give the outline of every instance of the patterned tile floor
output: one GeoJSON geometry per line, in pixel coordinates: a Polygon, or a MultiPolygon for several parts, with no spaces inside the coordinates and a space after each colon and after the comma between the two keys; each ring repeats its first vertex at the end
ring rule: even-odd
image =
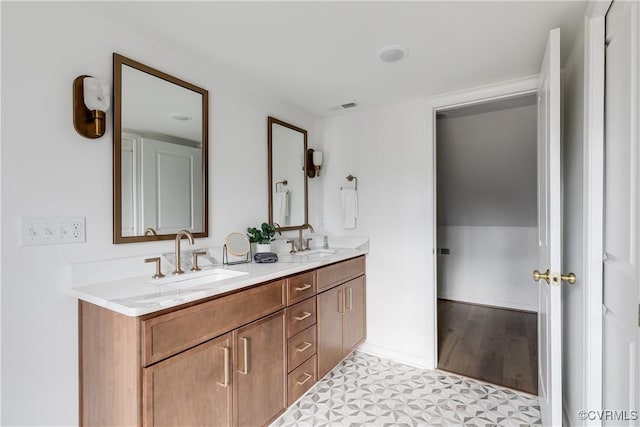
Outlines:
{"type": "Polygon", "coordinates": [[[527,394],[488,384],[440,371],[425,370],[394,362],[356,351],[319,382],[300,400],[271,425],[274,427],[305,426],[472,426],[513,426],[541,424],[540,411],[537,398],[527,394]]]}

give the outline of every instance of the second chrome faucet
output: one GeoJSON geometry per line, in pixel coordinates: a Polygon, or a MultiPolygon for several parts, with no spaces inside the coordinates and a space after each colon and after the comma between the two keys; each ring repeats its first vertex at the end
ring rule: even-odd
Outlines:
{"type": "Polygon", "coordinates": [[[299,230],[298,247],[296,251],[295,239],[287,240],[287,243],[291,243],[291,248],[290,253],[294,253],[299,252],[306,251],[310,250],[310,242],[312,238],[303,239],[303,232],[305,229],[309,229],[310,233],[315,233],[314,229],[311,224],[304,224],[299,230]],[[306,240],[306,246],[304,245],[306,240]]]}

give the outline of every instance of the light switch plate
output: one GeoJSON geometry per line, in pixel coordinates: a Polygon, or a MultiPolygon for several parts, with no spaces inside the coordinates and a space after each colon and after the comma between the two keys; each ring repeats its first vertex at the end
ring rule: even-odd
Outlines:
{"type": "Polygon", "coordinates": [[[78,243],[86,242],[85,217],[25,217],[20,219],[19,232],[20,240],[19,246],[27,246],[48,245],[78,243]]]}

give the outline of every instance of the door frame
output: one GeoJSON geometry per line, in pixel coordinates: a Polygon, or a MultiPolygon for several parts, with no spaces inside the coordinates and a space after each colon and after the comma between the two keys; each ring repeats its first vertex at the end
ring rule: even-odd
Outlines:
{"type": "MultiPolygon", "coordinates": [[[[603,274],[604,232],[604,156],[605,52],[605,18],[612,1],[592,1],[585,12],[584,31],[585,42],[584,119],[584,157],[583,161],[584,191],[584,238],[583,249],[584,275],[582,282],[585,289],[584,300],[584,330],[583,335],[585,361],[583,374],[585,382],[583,400],[585,408],[598,411],[603,409],[603,274]]],[[[589,425],[601,425],[601,421],[592,421],[589,425]]]]}
{"type": "Polygon", "coordinates": [[[437,179],[436,114],[440,111],[511,98],[537,92],[538,80],[538,75],[497,84],[444,95],[427,100],[427,125],[430,130],[427,134],[427,143],[431,148],[431,165],[432,174],[431,178],[432,204],[432,219],[433,252],[432,300],[428,302],[432,305],[432,310],[426,310],[427,313],[432,313],[433,317],[427,321],[433,325],[432,334],[428,339],[427,348],[432,348],[434,352],[426,357],[432,356],[431,363],[427,363],[427,367],[433,369],[437,368],[438,362],[438,343],[437,298],[438,292],[437,267],[437,179]]]}
{"type": "MultiPolygon", "coordinates": [[[[603,284],[602,277],[603,243],[604,175],[604,103],[605,81],[605,18],[612,1],[592,1],[585,12],[584,27],[585,46],[584,121],[584,149],[583,168],[584,200],[583,204],[584,216],[583,276],[581,282],[585,289],[584,308],[584,348],[585,360],[584,371],[585,385],[583,398],[584,406],[592,410],[602,410],[603,364],[603,302],[602,298],[603,284]]],[[[436,112],[449,107],[469,105],[479,102],[511,96],[517,93],[536,90],[537,75],[528,78],[506,82],[496,85],[431,98],[427,100],[427,145],[431,147],[431,161],[432,173],[431,180],[433,222],[432,227],[432,297],[427,303],[427,324],[432,333],[428,335],[426,348],[432,348],[434,353],[425,355],[427,368],[436,369],[438,360],[437,310],[437,209],[435,124],[436,112]]],[[[591,425],[602,424],[597,422],[591,425]]]]}

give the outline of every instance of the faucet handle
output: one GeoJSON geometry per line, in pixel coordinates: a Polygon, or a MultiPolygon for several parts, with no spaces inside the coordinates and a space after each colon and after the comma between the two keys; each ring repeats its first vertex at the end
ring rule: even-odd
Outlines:
{"type": "Polygon", "coordinates": [[[295,240],[293,239],[289,240],[286,240],[288,241],[286,242],[291,244],[291,248],[290,252],[291,254],[296,253],[295,244],[295,240]]]}
{"type": "Polygon", "coordinates": [[[164,274],[162,274],[161,269],[161,258],[159,257],[151,257],[153,258],[148,258],[143,261],[146,263],[150,263],[155,262],[156,264],[156,271],[152,278],[157,279],[164,277],[164,274]]]}
{"type": "Polygon", "coordinates": [[[201,269],[198,265],[198,256],[202,255],[206,255],[206,251],[194,251],[192,254],[193,259],[192,263],[194,264],[190,270],[190,271],[194,272],[196,271],[200,271],[201,269]]]}
{"type": "Polygon", "coordinates": [[[312,238],[307,238],[305,240],[306,242],[306,246],[304,250],[306,251],[310,250],[310,241],[314,239],[312,238]]]}

